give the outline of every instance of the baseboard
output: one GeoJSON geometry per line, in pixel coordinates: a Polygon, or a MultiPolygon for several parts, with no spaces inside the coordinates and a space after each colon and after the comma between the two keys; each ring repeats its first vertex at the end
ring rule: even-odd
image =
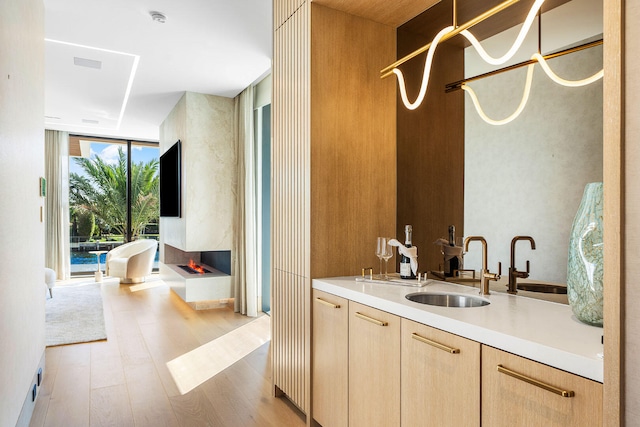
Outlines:
{"type": "Polygon", "coordinates": [[[34,410],[44,379],[45,369],[45,354],[44,350],[42,356],[29,387],[21,411],[20,415],[16,424],[16,427],[29,427],[34,410]],[[33,395],[34,391],[35,387],[35,396],[33,395]]]}

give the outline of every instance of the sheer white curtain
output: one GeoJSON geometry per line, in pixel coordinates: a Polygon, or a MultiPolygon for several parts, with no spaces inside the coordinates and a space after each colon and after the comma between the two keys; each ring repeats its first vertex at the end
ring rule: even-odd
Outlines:
{"type": "Polygon", "coordinates": [[[69,170],[68,165],[69,137],[67,132],[45,130],[45,172],[46,186],[45,209],[45,266],[51,268],[56,271],[57,279],[65,280],[70,278],[69,223],[69,170]]]}
{"type": "Polygon", "coordinates": [[[257,252],[256,185],[254,132],[253,127],[253,87],[249,86],[235,99],[235,112],[237,151],[237,194],[234,269],[233,267],[235,298],[235,311],[250,316],[257,316],[258,310],[257,252]]]}

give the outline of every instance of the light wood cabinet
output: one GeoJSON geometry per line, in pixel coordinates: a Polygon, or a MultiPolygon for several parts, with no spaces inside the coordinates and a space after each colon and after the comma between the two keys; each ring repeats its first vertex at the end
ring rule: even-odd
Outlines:
{"type": "Polygon", "coordinates": [[[397,426],[400,422],[400,317],[351,301],[349,305],[349,426],[382,427],[397,426]]]}
{"type": "Polygon", "coordinates": [[[312,362],[312,408],[313,418],[323,426],[330,427],[348,426],[348,380],[349,354],[348,341],[349,301],[345,299],[314,289],[312,294],[313,324],[312,347],[313,351],[312,362]]]}
{"type": "Polygon", "coordinates": [[[602,384],[487,346],[482,346],[482,425],[495,427],[520,425],[548,427],[557,426],[602,426],[602,384]]]}
{"type": "Polygon", "coordinates": [[[575,426],[601,426],[603,418],[603,384],[407,319],[331,294],[313,289],[312,382],[312,419],[323,427],[451,426],[575,426]]]}
{"type": "Polygon", "coordinates": [[[436,426],[480,426],[480,344],[476,342],[406,319],[401,320],[401,423],[402,427],[431,425],[436,426]]]}

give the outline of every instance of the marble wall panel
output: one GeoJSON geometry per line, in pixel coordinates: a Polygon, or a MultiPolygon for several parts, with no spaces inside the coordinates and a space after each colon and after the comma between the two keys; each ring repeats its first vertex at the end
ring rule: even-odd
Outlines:
{"type": "Polygon", "coordinates": [[[165,150],[179,138],[182,142],[182,218],[162,218],[161,231],[164,242],[185,251],[231,250],[233,244],[234,214],[236,199],[236,149],[234,133],[234,100],[230,98],[187,92],[179,102],[163,124],[161,130],[161,150],[165,150]]]}

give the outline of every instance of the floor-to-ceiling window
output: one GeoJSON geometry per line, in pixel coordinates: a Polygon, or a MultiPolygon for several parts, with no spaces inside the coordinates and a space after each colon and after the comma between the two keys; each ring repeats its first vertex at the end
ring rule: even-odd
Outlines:
{"type": "Polygon", "coordinates": [[[98,268],[98,257],[100,257],[100,268],[104,270],[104,264],[107,251],[125,242],[145,238],[158,239],[159,210],[158,199],[159,182],[158,171],[159,147],[156,143],[70,136],[69,168],[70,230],[71,271],[72,275],[94,273],[98,268]]]}
{"type": "Polygon", "coordinates": [[[270,313],[270,271],[271,267],[270,258],[270,246],[271,242],[270,229],[271,194],[270,190],[271,180],[271,76],[267,76],[256,87],[256,98],[254,116],[255,141],[257,189],[258,198],[257,202],[258,258],[258,270],[257,275],[261,293],[261,310],[266,313],[270,313]]]}
{"type": "Polygon", "coordinates": [[[270,245],[271,241],[270,236],[270,209],[271,195],[270,191],[271,179],[271,162],[270,151],[271,143],[270,132],[271,105],[269,104],[256,111],[256,114],[261,116],[258,122],[261,125],[256,127],[256,132],[261,136],[256,141],[259,148],[257,151],[258,155],[258,165],[259,172],[258,177],[259,201],[258,208],[259,224],[258,231],[260,236],[259,240],[260,244],[259,251],[261,260],[260,264],[260,270],[258,273],[261,278],[262,298],[262,312],[270,312],[270,245]]]}

